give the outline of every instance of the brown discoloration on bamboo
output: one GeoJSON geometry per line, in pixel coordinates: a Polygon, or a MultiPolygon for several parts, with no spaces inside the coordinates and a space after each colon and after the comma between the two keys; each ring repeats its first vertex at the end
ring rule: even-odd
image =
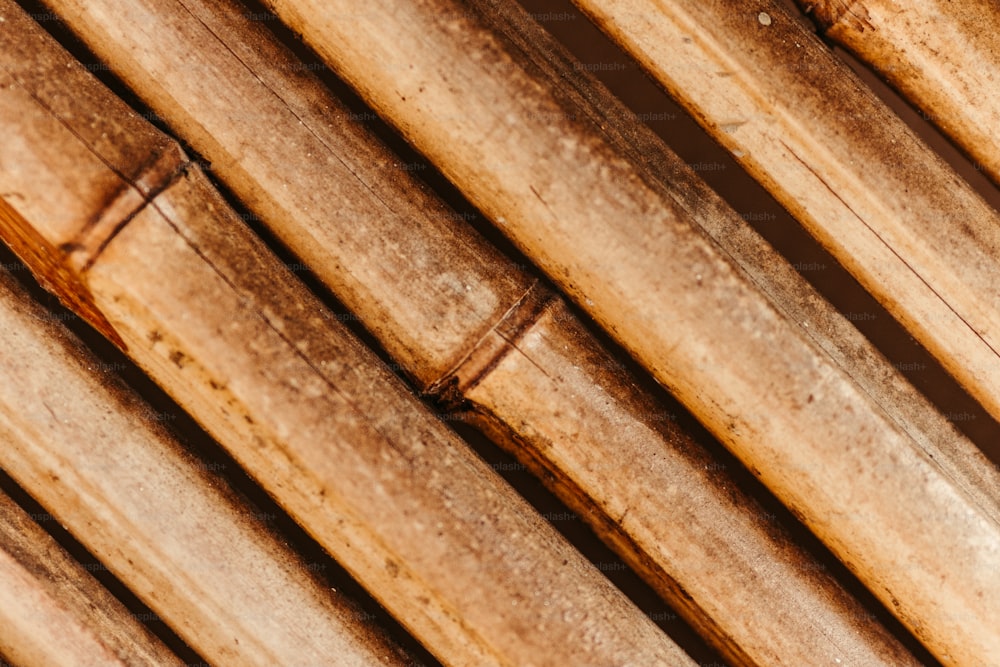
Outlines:
{"type": "MultiPolygon", "coordinates": [[[[140,210],[111,238],[85,272],[98,307],[126,343],[131,355],[210,431],[267,490],[433,652],[452,664],[690,664],[690,659],[452,433],[414,399],[405,386],[347,331],[238,218],[195,165],[190,167],[140,210]]],[[[509,303],[488,303],[485,312],[502,314],[527,291],[516,276],[497,280],[515,296],[509,303]]],[[[27,141],[19,157],[41,170],[46,147],[27,141]]],[[[107,181],[106,172],[81,173],[80,192],[107,181]]],[[[75,149],[75,133],[52,130],[47,139],[75,149]]],[[[477,341],[496,321],[479,315],[470,329],[477,341]]],[[[26,208],[41,206],[44,190],[25,188],[26,208]]],[[[91,81],[85,99],[109,94],[91,81]]],[[[463,338],[470,332],[457,316],[450,315],[463,338]]],[[[445,370],[456,364],[448,349],[445,370]]],[[[63,176],[75,172],[63,163],[63,176]]],[[[466,290],[466,282],[448,288],[466,290]]]]}
{"type": "MultiPolygon", "coordinates": [[[[821,25],[829,38],[843,46],[883,76],[961,147],[994,182],[1000,183],[1000,104],[991,92],[1000,78],[1000,36],[997,31],[1000,15],[997,4],[988,0],[969,0],[958,3],[941,0],[915,0],[909,3],[890,0],[865,0],[865,25],[850,21],[821,25]]],[[[799,5],[808,10],[808,3],[800,0],[799,5]]]]}
{"type": "MultiPolygon", "coordinates": [[[[645,0],[581,0],[580,4],[613,37],[631,51],[706,128],[894,315],[991,414],[1000,415],[1000,337],[1000,311],[993,306],[997,289],[993,275],[1000,246],[1000,217],[934,154],[821,43],[781,6],[768,7],[773,25],[748,29],[748,17],[760,10],[759,4],[674,1],[661,10],[664,18],[654,24],[637,20],[653,5],[645,0]],[[724,70],[734,74],[724,80],[708,73],[724,70]]],[[[865,4],[876,24],[876,4],[865,4]]],[[[865,32],[878,40],[884,30],[865,32]]]]}
{"type": "MultiPolygon", "coordinates": [[[[651,370],[885,601],[897,600],[896,613],[942,656],[989,654],[1000,641],[993,628],[979,621],[996,615],[1000,592],[994,577],[1000,544],[996,505],[981,507],[967,480],[958,480],[858,383],[805,328],[789,320],[732,259],[691,220],[683,193],[666,194],[642,166],[632,163],[597,124],[576,114],[567,92],[542,80],[525,55],[484,26],[483,14],[447,0],[408,5],[377,1],[348,23],[350,4],[323,0],[273,0],[268,3],[383,115],[426,155],[544,271],[651,370]]],[[[784,61],[802,61],[795,53],[812,37],[775,6],[770,26],[757,21],[761,3],[699,2],[675,4],[601,15],[602,24],[616,16],[648,31],[663,24],[674,30],[656,45],[697,54],[707,46],[758,53],[757,39],[780,45],[784,61]],[[730,43],[714,44],[721,29],[743,35],[730,43]],[[711,13],[717,25],[694,20],[711,13]]],[[[991,214],[979,199],[951,194],[928,174],[912,173],[913,196],[925,192],[927,207],[950,219],[991,214]]],[[[826,60],[802,81],[779,71],[766,83],[775,100],[795,91],[814,101],[838,68],[826,60]]],[[[890,136],[869,115],[850,124],[884,151],[893,138],[915,148],[913,135],[890,136]]],[[[771,128],[764,120],[740,113],[716,120],[737,134],[771,128]]],[[[883,218],[851,204],[858,216],[843,216],[866,240],[877,236],[868,225],[883,218]]],[[[955,357],[953,368],[979,371],[996,357],[980,340],[969,347],[987,363],[955,357]]],[[[712,72],[735,72],[717,62],[695,66],[675,66],[695,86],[712,72]]],[[[832,111],[846,114],[872,95],[852,78],[852,94],[837,100],[832,111]]],[[[971,341],[984,332],[967,326],[941,299],[929,301],[971,341]]],[[[985,256],[997,233],[984,226],[968,229],[976,252],[985,256]]],[[[865,250],[898,267],[897,244],[884,239],[865,250]]],[[[811,165],[812,190],[825,197],[828,164],[811,165]]],[[[745,71],[724,78],[739,92],[760,97],[760,86],[743,88],[745,71]]],[[[908,291],[928,290],[917,273],[903,273],[908,291]]],[[[862,191],[878,193],[865,203],[880,207],[882,194],[869,176],[862,191]]],[[[942,248],[921,245],[920,260],[935,263],[942,248]]],[[[919,245],[931,226],[914,236],[901,227],[892,231],[919,245]]],[[[805,146],[794,151],[803,160],[829,157],[805,146]]],[[[869,144],[858,163],[885,161],[869,144]]],[[[730,93],[712,99],[741,111],[730,93]]],[[[941,321],[920,320],[945,334],[941,321]]],[[[824,204],[844,206],[835,195],[824,204]]],[[[853,266],[869,257],[861,251],[853,266]]]]}
{"type": "Polygon", "coordinates": [[[177,145],[169,145],[139,170],[133,182],[123,182],[110,199],[96,211],[79,227],[79,231],[58,244],[39,233],[15,208],[18,199],[12,198],[13,204],[0,195],[0,234],[14,251],[27,263],[42,286],[57,297],[65,306],[78,314],[93,327],[119,347],[124,349],[124,343],[94,304],[94,300],[86,281],[85,271],[95,260],[103,248],[123,226],[157,194],[165,188],[186,168],[188,161],[177,145]]]}
{"type": "MultiPolygon", "coordinates": [[[[11,34],[0,70],[0,82],[7,92],[33,101],[30,106],[6,107],[15,115],[3,117],[6,125],[43,133],[71,125],[79,142],[74,153],[62,155],[57,148],[44,157],[51,165],[79,156],[81,171],[99,169],[108,172],[96,197],[91,199],[92,208],[80,208],[81,216],[70,220],[65,212],[78,209],[67,202],[72,199],[73,185],[65,184],[65,199],[56,197],[28,211],[17,210],[23,199],[19,193],[34,176],[15,164],[7,166],[9,191],[0,195],[0,229],[9,243],[30,266],[42,285],[120,347],[123,342],[95,307],[83,273],[114,233],[185,167],[187,160],[178,147],[150,130],[149,126],[118,99],[108,100],[108,108],[88,103],[53,85],[53,80],[64,80],[68,86],[87,81],[90,74],[76,61],[56,62],[42,59],[32,67],[25,67],[36,55],[11,34]],[[116,132],[130,135],[131,141],[114,143],[108,138],[116,132]],[[41,224],[41,232],[25,220],[25,214],[41,224]],[[143,143],[149,148],[143,153],[136,148],[143,143]]],[[[31,20],[12,11],[0,25],[0,35],[32,28],[31,20]]]]}
{"type": "Polygon", "coordinates": [[[0,494],[0,591],[0,655],[18,665],[72,666],[77,665],[155,666],[166,665],[179,667],[182,663],[110,593],[67,553],[22,509],[5,495],[0,494]]]}

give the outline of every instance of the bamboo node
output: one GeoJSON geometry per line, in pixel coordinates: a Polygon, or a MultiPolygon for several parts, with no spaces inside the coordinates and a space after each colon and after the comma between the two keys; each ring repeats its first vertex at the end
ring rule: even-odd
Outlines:
{"type": "Polygon", "coordinates": [[[839,23],[843,27],[860,32],[876,29],[870,21],[870,15],[867,9],[860,0],[817,0],[800,2],[806,12],[811,14],[822,32],[827,32],[833,28],[839,23]]]}
{"type": "Polygon", "coordinates": [[[455,409],[464,403],[466,393],[478,384],[496,365],[499,361],[516,347],[517,340],[527,332],[556,298],[551,291],[536,281],[515,304],[511,307],[450,371],[428,386],[424,393],[432,397],[446,408],[455,409]]]}

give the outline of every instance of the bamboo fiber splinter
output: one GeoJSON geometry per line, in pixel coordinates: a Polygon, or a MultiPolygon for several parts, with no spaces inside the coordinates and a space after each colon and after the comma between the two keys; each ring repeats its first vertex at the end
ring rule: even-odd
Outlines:
{"type": "Polygon", "coordinates": [[[247,470],[430,650],[448,664],[519,665],[693,664],[690,659],[429,411],[292,276],[248,229],[172,143],[156,133],[33,28],[11,26],[12,10],[3,13],[10,50],[7,74],[17,84],[0,89],[5,133],[18,138],[11,157],[23,170],[0,169],[5,202],[4,235],[43,278],[56,275],[55,290],[75,290],[74,304],[89,303],[97,324],[118,338],[131,355],[218,439],[247,470]]]}
{"type": "MultiPolygon", "coordinates": [[[[912,661],[870,622],[870,616],[820,573],[821,568],[770,525],[762,509],[733,491],[733,483],[715,462],[669,424],[668,415],[647,396],[632,388],[633,381],[575,320],[561,300],[532,285],[532,279],[499,255],[394,164],[397,160],[349,118],[349,112],[237,5],[219,0],[186,3],[54,0],[51,4],[83,40],[213,165],[213,172],[308,263],[424,388],[434,387],[471,403],[494,435],[555,486],[555,490],[731,660],[739,664],[807,664],[831,655],[849,662],[898,665],[912,661]],[[257,129],[265,122],[272,131],[262,135],[257,129]]],[[[813,322],[837,317],[828,307],[813,322]]],[[[924,404],[917,415],[934,413],[924,404]]]]}
{"type": "Polygon", "coordinates": [[[157,413],[128,390],[58,323],[47,319],[45,309],[33,302],[4,271],[0,276],[0,364],[5,378],[0,388],[0,465],[26,489],[188,644],[214,665],[320,664],[334,656],[344,665],[403,665],[407,661],[362,616],[358,607],[315,581],[306,564],[272,535],[252,510],[225,490],[225,483],[197,461],[156,421],[157,413]]]}
{"type": "Polygon", "coordinates": [[[1000,613],[1000,530],[996,505],[979,505],[964,481],[947,472],[798,326],[777,312],[748,277],[694,225],[683,192],[665,192],[622,152],[594,120],[576,115],[568,97],[516,48],[488,27],[488,12],[445,0],[408,4],[374,1],[360,14],[348,1],[278,0],[267,3],[440,169],[571,296],[629,349],[821,537],[916,634],[947,662],[974,664],[977,656],[1000,653],[1000,638],[991,620],[1000,613]]]}
{"type": "Polygon", "coordinates": [[[856,0],[852,2],[835,1],[796,0],[802,8],[813,15],[826,36],[848,49],[886,78],[971,156],[993,181],[1000,184],[1000,96],[994,94],[1000,79],[1000,9],[993,0],[964,0],[958,3],[947,0],[856,0]]]}
{"type": "Polygon", "coordinates": [[[74,667],[82,665],[171,667],[180,667],[181,661],[128,612],[122,603],[106,590],[22,509],[4,494],[0,493],[0,640],[0,656],[21,666],[74,667]]]}

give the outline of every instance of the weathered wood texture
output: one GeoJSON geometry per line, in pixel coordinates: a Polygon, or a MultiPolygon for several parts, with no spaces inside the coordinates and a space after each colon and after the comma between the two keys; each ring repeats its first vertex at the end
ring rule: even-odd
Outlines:
{"type": "Polygon", "coordinates": [[[336,658],[344,665],[403,664],[407,662],[378,631],[364,622],[360,609],[313,578],[305,562],[271,535],[253,511],[227,490],[224,482],[193,458],[157,421],[158,413],[135,396],[38,304],[33,303],[6,272],[0,278],[0,363],[5,379],[0,385],[0,465],[39,501],[144,602],[205,658],[218,665],[272,665],[282,661],[313,665],[336,658]]]}
{"type": "Polygon", "coordinates": [[[974,663],[978,656],[1000,650],[1000,637],[990,621],[1000,608],[1000,583],[992,574],[1000,563],[1000,534],[996,505],[982,506],[967,493],[965,483],[954,479],[798,326],[777,312],[748,277],[691,221],[684,192],[668,193],[620,150],[595,121],[576,115],[566,93],[552,85],[524,53],[486,26],[484,15],[470,6],[444,0],[405,4],[370,2],[362,11],[347,1],[275,0],[268,3],[385,117],[391,121],[558,283],[629,349],[821,537],[917,635],[947,661],[974,663]]]}
{"type": "Polygon", "coordinates": [[[77,562],[20,507],[4,494],[0,494],[0,637],[0,655],[22,667],[180,666],[182,662],[154,636],[110,593],[77,562]]]}
{"type": "Polygon", "coordinates": [[[776,1],[670,0],[579,0],[579,7],[641,63],[762,185],[769,190],[994,417],[1000,418],[1000,289],[995,278],[1000,254],[1000,217],[933,152],[794,16],[776,1]]]}
{"type": "Polygon", "coordinates": [[[4,130],[20,139],[11,155],[33,179],[0,169],[10,221],[38,236],[50,253],[36,271],[80,261],[74,289],[83,291],[132,356],[220,441],[247,470],[420,640],[447,664],[563,665],[650,664],[689,665],[692,661],[407,390],[257,239],[175,146],[150,133],[140,119],[36,32],[26,28],[9,33],[17,55],[7,73],[18,84],[2,90],[4,130]],[[160,170],[148,189],[143,186],[157,155],[174,157],[172,167],[160,170]]]}
{"type": "Polygon", "coordinates": [[[1000,6],[990,0],[967,0],[957,3],[946,0],[877,0],[833,1],[797,0],[798,4],[813,17],[826,36],[848,49],[883,76],[972,157],[989,177],[1000,185],[1000,98],[994,93],[1000,82],[1000,6]]]}
{"type": "MultiPolygon", "coordinates": [[[[185,3],[54,0],[50,3],[85,42],[196,150],[212,163],[213,172],[349,306],[424,389],[444,391],[451,400],[465,401],[488,431],[534,469],[711,642],[738,664],[804,664],[833,653],[848,662],[901,664],[909,660],[871,622],[870,617],[820,572],[822,567],[788,542],[760,507],[738,493],[720,465],[669,423],[671,417],[635,384],[622,367],[596,343],[565,306],[510,261],[501,257],[453,213],[429,194],[399,164],[314,77],[238,5],[220,0],[185,3]]],[[[817,301],[810,321],[819,332],[829,322],[848,326],[757,238],[753,259],[768,276],[780,272],[790,298],[817,301]]],[[[552,65],[592,97],[612,98],[567,61],[552,65]]],[[[934,413],[910,391],[900,403],[933,420],[934,413]]],[[[618,109],[617,125],[634,134],[642,131],[618,109]]],[[[739,217],[727,210],[717,217],[731,224],[739,217]]],[[[882,361],[878,381],[883,382],[892,370],[882,361]]],[[[564,59],[551,43],[546,57],[564,59]]],[[[705,207],[721,206],[705,191],[705,207]]],[[[537,32],[529,37],[536,45],[546,40],[537,32]]],[[[649,153],[665,149],[650,139],[649,153]]],[[[911,416],[895,404],[901,422],[911,416]]],[[[727,227],[726,238],[742,235],[727,227]]],[[[581,102],[580,113],[595,113],[581,102]]]]}

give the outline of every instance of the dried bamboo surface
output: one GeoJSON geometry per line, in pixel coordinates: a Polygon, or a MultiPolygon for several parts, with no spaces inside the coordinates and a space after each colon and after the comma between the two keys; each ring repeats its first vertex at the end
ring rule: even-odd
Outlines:
{"type": "Polygon", "coordinates": [[[5,273],[0,276],[0,361],[5,380],[0,387],[0,464],[191,646],[214,665],[322,664],[336,657],[341,665],[409,664],[379,631],[363,621],[359,608],[314,580],[305,562],[271,535],[249,507],[225,490],[225,483],[190,456],[155,420],[156,412],[130,392],[57,322],[51,320],[5,273]]]}
{"type": "Polygon", "coordinates": [[[19,140],[10,158],[24,170],[0,170],[7,204],[4,234],[43,277],[61,272],[61,288],[83,293],[71,301],[88,303],[130,354],[218,439],[262,485],[435,654],[448,664],[515,665],[693,664],[689,658],[453,434],[411,396],[401,382],[339,324],[241,222],[198,169],[52,45],[27,26],[10,33],[18,57],[7,71],[18,83],[3,90],[4,127],[19,140]],[[17,238],[34,237],[36,254],[27,253],[17,238]]]}
{"type": "Polygon", "coordinates": [[[996,278],[1000,253],[1000,217],[893,113],[838,58],[778,2],[675,0],[582,0],[576,4],[638,60],[759,182],[767,188],[994,417],[1000,418],[1000,294],[996,278]]]}
{"type": "Polygon", "coordinates": [[[897,371],[859,331],[809,284],[805,279],[644,124],[532,20],[512,2],[493,5],[492,25],[532,58],[534,64],[542,68],[551,86],[557,83],[571,95],[576,116],[585,116],[601,126],[610,142],[644,172],[649,183],[683,206],[693,221],[751,278],[776,308],[803,327],[804,331],[932,458],[984,509],[995,510],[1000,506],[1000,470],[897,371]]]}
{"type": "Polygon", "coordinates": [[[978,162],[976,166],[1000,184],[1000,99],[994,92],[1000,78],[1000,6],[989,0],[966,0],[956,3],[945,0],[909,0],[903,3],[892,0],[834,1],[796,0],[804,10],[811,13],[826,36],[845,47],[871,66],[922,110],[925,117],[937,125],[978,162]]]}
{"type": "Polygon", "coordinates": [[[5,494],[0,494],[0,598],[0,655],[23,667],[179,666],[182,662],[129,613],[127,609],[77,562],[21,508],[5,494]]]}
{"type": "MultiPolygon", "coordinates": [[[[599,345],[564,305],[486,243],[396,164],[398,160],[367,133],[300,63],[234,3],[219,1],[183,3],[55,0],[51,4],[86,43],[212,164],[214,173],[313,268],[326,284],[358,315],[423,388],[440,387],[451,401],[468,400],[489,431],[530,465],[698,629],[737,664],[805,664],[831,656],[861,664],[902,664],[912,660],[870,622],[870,617],[766,519],[766,512],[733,489],[734,483],[703,450],[667,422],[668,416],[599,345]]],[[[796,299],[816,299],[786,263],[785,280],[796,299]]],[[[810,320],[819,328],[837,315],[826,305],[810,320]]],[[[935,412],[909,394],[905,405],[919,404],[918,416],[935,412]]]]}
{"type": "Polygon", "coordinates": [[[489,29],[481,11],[445,0],[408,4],[370,2],[362,12],[346,1],[278,0],[268,3],[383,115],[436,164],[571,296],[629,349],[821,537],[945,662],[974,664],[979,656],[1000,652],[1000,639],[991,621],[1000,609],[1000,584],[994,575],[1000,562],[1000,533],[995,506],[982,507],[899,426],[798,326],[781,315],[742,271],[691,222],[683,191],[667,194],[623,154],[595,121],[575,115],[565,93],[551,84],[523,52],[489,29]]]}

